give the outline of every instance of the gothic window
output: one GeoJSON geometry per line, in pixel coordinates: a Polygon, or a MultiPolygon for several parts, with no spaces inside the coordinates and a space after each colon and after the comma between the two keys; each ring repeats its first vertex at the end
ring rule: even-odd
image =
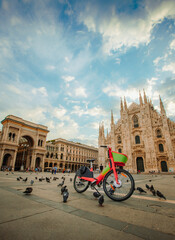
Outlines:
{"type": "Polygon", "coordinates": [[[46,157],[47,158],[49,158],[49,152],[47,152],[46,157]]]}
{"type": "Polygon", "coordinates": [[[122,151],[120,147],[118,150],[119,153],[122,153],[122,151]]]}
{"type": "Polygon", "coordinates": [[[13,133],[12,138],[14,142],[15,140],[15,133],[13,133]]]}
{"type": "Polygon", "coordinates": [[[56,159],[58,159],[58,154],[56,152],[56,159]]]}
{"type": "Polygon", "coordinates": [[[41,140],[41,145],[40,143],[41,147],[43,144],[43,140],[41,140]]]}
{"type": "Polygon", "coordinates": [[[52,163],[51,164],[50,162],[49,167],[52,167],[52,163]]]}
{"type": "Polygon", "coordinates": [[[38,141],[38,146],[40,146],[40,138],[38,141]]]}
{"type": "Polygon", "coordinates": [[[9,136],[9,140],[11,140],[12,134],[10,131],[9,136]]]}
{"type": "Polygon", "coordinates": [[[164,152],[164,149],[163,144],[159,144],[159,152],[164,152]]]}
{"type": "Polygon", "coordinates": [[[159,128],[158,130],[157,128],[156,133],[157,138],[161,138],[162,136],[161,130],[159,128]]]}
{"type": "Polygon", "coordinates": [[[121,141],[121,136],[118,136],[118,142],[120,145],[121,141]]]}
{"type": "Polygon", "coordinates": [[[140,144],[140,138],[137,134],[137,136],[135,136],[135,142],[136,144],[140,144]]]}
{"type": "Polygon", "coordinates": [[[135,128],[139,127],[138,118],[136,115],[133,117],[133,124],[134,128],[135,128]]]}
{"type": "Polygon", "coordinates": [[[50,157],[53,158],[53,154],[52,152],[50,157]]]}
{"type": "Polygon", "coordinates": [[[63,159],[63,153],[61,153],[61,155],[60,159],[63,159]]]}

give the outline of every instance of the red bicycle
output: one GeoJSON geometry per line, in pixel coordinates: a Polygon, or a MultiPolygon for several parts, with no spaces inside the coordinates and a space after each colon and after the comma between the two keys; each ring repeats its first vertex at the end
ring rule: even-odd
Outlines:
{"type": "Polygon", "coordinates": [[[107,167],[102,171],[98,177],[94,178],[93,173],[93,163],[96,159],[87,160],[90,164],[90,169],[85,166],[80,167],[76,173],[75,177],[74,178],[74,186],[75,190],[79,193],[85,192],[88,188],[90,185],[92,189],[94,189],[100,194],[98,190],[97,190],[95,186],[100,186],[103,182],[103,188],[106,195],[111,199],[115,201],[122,201],[127,199],[133,194],[135,187],[135,183],[133,178],[131,174],[127,171],[121,168],[124,166],[128,159],[126,155],[121,153],[112,151],[110,147],[104,146],[100,146],[103,147],[108,148],[108,157],[109,163],[107,167]]]}

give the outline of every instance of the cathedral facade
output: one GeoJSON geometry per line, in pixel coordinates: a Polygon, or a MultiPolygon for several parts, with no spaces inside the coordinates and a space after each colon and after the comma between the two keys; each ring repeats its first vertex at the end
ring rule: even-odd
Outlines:
{"type": "Polygon", "coordinates": [[[113,151],[124,153],[128,156],[128,160],[125,168],[133,173],[140,172],[175,172],[175,123],[168,118],[161,99],[160,97],[160,115],[155,109],[150,99],[149,101],[144,91],[143,99],[139,92],[139,104],[133,103],[128,107],[124,97],[124,104],[121,99],[120,117],[121,116],[117,123],[114,122],[113,114],[111,110],[111,128],[109,133],[105,137],[104,128],[104,123],[100,124],[99,129],[99,137],[98,141],[99,149],[99,156],[98,154],[99,165],[107,166],[107,154],[106,149],[100,147],[100,145],[107,145],[111,147],[113,151]]]}

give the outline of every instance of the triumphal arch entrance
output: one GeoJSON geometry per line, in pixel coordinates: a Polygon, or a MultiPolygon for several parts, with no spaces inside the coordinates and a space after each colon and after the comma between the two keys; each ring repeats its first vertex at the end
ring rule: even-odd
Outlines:
{"type": "Polygon", "coordinates": [[[46,141],[47,133],[49,132],[47,127],[42,125],[27,121],[21,118],[11,115],[9,115],[1,122],[3,126],[1,135],[0,136],[0,169],[5,168],[9,168],[13,170],[24,170],[28,169],[33,170],[37,167],[44,169],[44,161],[46,149],[46,141]]]}

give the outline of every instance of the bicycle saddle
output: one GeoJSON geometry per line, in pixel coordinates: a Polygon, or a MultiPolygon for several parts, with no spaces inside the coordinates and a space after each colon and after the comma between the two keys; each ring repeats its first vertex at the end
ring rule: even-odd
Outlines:
{"type": "Polygon", "coordinates": [[[88,159],[87,162],[94,162],[96,160],[94,159],[88,159]]]}

